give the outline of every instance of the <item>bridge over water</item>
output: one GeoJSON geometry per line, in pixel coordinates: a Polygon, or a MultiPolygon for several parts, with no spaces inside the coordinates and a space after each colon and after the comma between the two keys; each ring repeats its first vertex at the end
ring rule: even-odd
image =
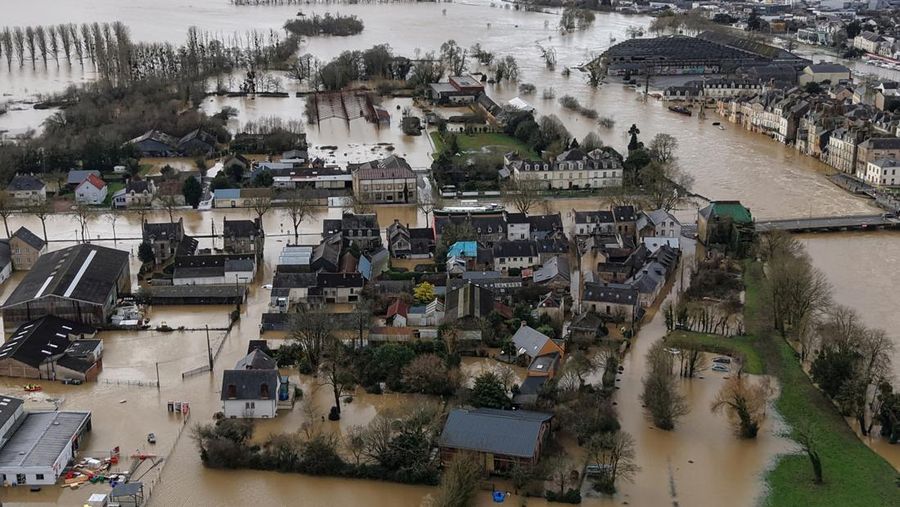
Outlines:
{"type": "Polygon", "coordinates": [[[805,218],[773,220],[760,220],[755,223],[757,232],[783,231],[788,232],[827,232],[850,231],[886,230],[900,229],[900,219],[896,218],[890,214],[880,214],[876,215],[861,215],[805,218]]]}

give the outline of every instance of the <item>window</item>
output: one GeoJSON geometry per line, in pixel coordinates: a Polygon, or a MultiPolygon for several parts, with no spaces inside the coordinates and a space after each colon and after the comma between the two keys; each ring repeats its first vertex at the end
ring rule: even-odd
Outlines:
{"type": "Polygon", "coordinates": [[[249,410],[250,409],[255,409],[255,402],[245,402],[245,409],[249,410]]]}
{"type": "Polygon", "coordinates": [[[24,474],[16,474],[16,483],[20,485],[22,484],[26,484],[26,475],[24,474]]]}
{"type": "Polygon", "coordinates": [[[227,387],[227,396],[230,400],[231,399],[237,398],[236,385],[230,383],[227,387]]]}
{"type": "Polygon", "coordinates": [[[268,399],[269,397],[269,388],[268,384],[265,384],[265,383],[260,385],[260,398],[263,399],[268,399]]]}
{"type": "Polygon", "coordinates": [[[44,479],[44,474],[36,474],[35,479],[39,481],[45,480],[44,479]]]}

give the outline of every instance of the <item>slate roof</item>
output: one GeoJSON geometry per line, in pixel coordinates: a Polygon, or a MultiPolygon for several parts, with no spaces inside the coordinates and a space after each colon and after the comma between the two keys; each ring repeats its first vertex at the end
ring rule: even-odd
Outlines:
{"type": "Polygon", "coordinates": [[[18,408],[24,404],[23,400],[5,395],[0,395],[0,427],[3,427],[6,423],[14,414],[18,408]]]}
{"type": "Polygon", "coordinates": [[[257,220],[229,220],[225,218],[223,230],[226,236],[247,237],[260,235],[261,229],[257,220]]]}
{"type": "Polygon", "coordinates": [[[158,240],[168,239],[171,240],[177,240],[179,236],[183,234],[183,225],[182,221],[171,223],[152,223],[144,222],[142,226],[142,233],[144,241],[152,238],[158,240]]]}
{"type": "Polygon", "coordinates": [[[0,239],[0,271],[6,268],[11,262],[11,249],[8,240],[0,239]]]}
{"type": "Polygon", "coordinates": [[[521,240],[519,241],[498,241],[493,246],[493,254],[494,258],[503,257],[501,258],[516,257],[537,257],[537,246],[535,242],[530,240],[521,240]]]}
{"type": "Polygon", "coordinates": [[[351,165],[348,169],[353,172],[360,180],[401,179],[415,178],[415,174],[406,160],[395,155],[391,155],[383,159],[371,161],[356,165],[351,165]]]}
{"type": "Polygon", "coordinates": [[[133,179],[128,182],[125,188],[126,192],[142,193],[146,191],[146,192],[151,193],[151,189],[149,181],[145,180],[133,179]]]}
{"type": "Polygon", "coordinates": [[[520,327],[513,336],[512,340],[519,354],[525,353],[532,358],[537,357],[541,349],[551,338],[526,325],[520,327]]]}
{"type": "Polygon", "coordinates": [[[57,365],[63,368],[81,373],[85,373],[93,367],[96,363],[68,355],[64,355],[57,360],[57,365]]]}
{"type": "Polygon", "coordinates": [[[604,210],[599,210],[595,211],[575,211],[575,223],[614,223],[614,217],[612,211],[604,210]]]}
{"type": "Polygon", "coordinates": [[[341,230],[344,231],[352,229],[378,229],[377,215],[373,214],[363,214],[343,213],[341,220],[341,230]]]}
{"type": "Polygon", "coordinates": [[[30,191],[45,189],[45,184],[36,177],[30,174],[16,174],[7,186],[6,191],[30,191]]]}
{"type": "Polygon", "coordinates": [[[249,259],[229,259],[225,261],[224,268],[225,272],[249,272],[254,270],[255,264],[253,260],[249,259]]]}
{"type": "Polygon", "coordinates": [[[129,252],[88,244],[81,244],[42,255],[4,304],[3,308],[51,295],[98,304],[105,304],[110,294],[116,286],[119,278],[123,271],[127,274],[129,269],[129,252]]]}
{"type": "Polygon", "coordinates": [[[224,370],[223,375],[221,397],[223,401],[231,399],[236,400],[256,400],[263,399],[260,394],[263,385],[268,386],[268,399],[277,399],[278,375],[278,371],[274,369],[262,370],[251,370],[224,370]],[[236,397],[229,397],[229,386],[235,386],[234,393],[236,397]]]}
{"type": "Polygon", "coordinates": [[[351,288],[362,287],[364,284],[364,279],[360,273],[329,273],[321,272],[317,274],[317,286],[323,288],[351,288]]]}
{"type": "Polygon", "coordinates": [[[615,206],[612,211],[614,217],[616,222],[629,221],[635,221],[637,217],[634,206],[627,205],[629,206],[615,206]]]}
{"type": "Polygon", "coordinates": [[[589,311],[573,319],[569,326],[570,331],[579,331],[596,333],[599,329],[603,328],[602,334],[605,334],[605,323],[599,314],[589,311]]]}
{"type": "Polygon", "coordinates": [[[443,447],[489,453],[497,455],[530,458],[536,453],[543,424],[553,419],[551,414],[519,410],[511,411],[481,408],[479,409],[454,409],[449,415],[440,438],[440,446],[443,447]]]}
{"type": "Polygon", "coordinates": [[[94,335],[97,331],[91,327],[54,316],[49,315],[21,325],[3,345],[0,349],[0,359],[6,359],[11,358],[35,368],[50,357],[61,356],[70,346],[70,335],[94,335]]]}
{"type": "Polygon", "coordinates": [[[560,213],[545,215],[531,215],[526,217],[527,222],[529,223],[533,235],[535,231],[550,232],[556,230],[562,230],[563,227],[560,213]]]}
{"type": "Polygon", "coordinates": [[[546,261],[543,266],[534,272],[533,281],[539,283],[552,280],[558,277],[561,281],[570,281],[570,270],[567,256],[554,256],[546,261]]]}
{"type": "Polygon", "coordinates": [[[834,63],[821,62],[817,64],[812,64],[807,67],[811,72],[816,73],[849,73],[850,71],[848,68],[842,65],[834,63]]]}
{"type": "Polygon", "coordinates": [[[638,291],[628,285],[590,282],[585,283],[583,300],[587,301],[596,302],[635,305],[638,300],[638,291]]]}
{"type": "Polygon", "coordinates": [[[67,185],[77,185],[84,181],[88,176],[93,175],[100,177],[101,175],[100,171],[96,170],[79,170],[73,169],[68,172],[67,177],[67,185]]]}
{"type": "Polygon", "coordinates": [[[17,238],[21,240],[36,250],[40,251],[46,244],[44,240],[33,233],[29,230],[25,226],[21,227],[13,233],[12,237],[17,238]]]}
{"type": "Polygon", "coordinates": [[[236,363],[234,370],[277,370],[277,365],[274,359],[273,359],[263,351],[257,348],[250,352],[236,363]]]}
{"type": "Polygon", "coordinates": [[[129,141],[130,144],[136,144],[146,140],[150,140],[158,142],[174,149],[178,146],[178,139],[170,135],[157,130],[149,130],[149,131],[129,141]]]}

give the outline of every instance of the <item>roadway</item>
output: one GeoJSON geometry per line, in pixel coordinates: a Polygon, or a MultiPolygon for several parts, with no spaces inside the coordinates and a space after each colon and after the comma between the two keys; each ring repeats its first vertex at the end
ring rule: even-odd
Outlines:
{"type": "Polygon", "coordinates": [[[775,220],[762,220],[756,222],[756,231],[761,232],[767,232],[779,230],[789,232],[837,231],[845,230],[888,229],[900,228],[900,220],[887,214],[873,215],[840,216],[834,217],[815,217],[795,219],[775,220]]]}

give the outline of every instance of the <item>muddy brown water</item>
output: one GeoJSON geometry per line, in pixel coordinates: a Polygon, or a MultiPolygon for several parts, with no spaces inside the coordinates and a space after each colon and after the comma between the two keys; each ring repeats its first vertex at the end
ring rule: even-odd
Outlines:
{"type": "MultiPolygon", "coordinates": [[[[476,42],[501,54],[515,54],[520,64],[520,82],[536,83],[538,94],[524,97],[543,114],[557,114],[577,137],[596,130],[606,143],[624,151],[628,126],[637,123],[644,142],[660,131],[677,136],[679,163],[696,178],[695,191],[716,199],[742,199],[759,219],[877,212],[868,201],[848,195],[822,177],[828,168],[790,149],[725,123],[725,132],[711,126],[712,113],[706,121],[670,114],[659,101],[640,102],[635,94],[614,83],[592,90],[576,70],[566,79],[560,70],[586,61],[609,45],[611,36],[623,40],[626,26],[647,23],[647,18],[600,14],[591,30],[562,37],[554,29],[558,16],[500,10],[483,1],[472,4],[404,4],[303,6],[303,11],[352,13],[363,17],[367,28],[359,37],[310,39],[302,49],[327,59],[346,49],[362,49],[387,40],[398,54],[414,55],[416,48],[430,51],[452,36],[465,48],[476,42]],[[546,87],[577,97],[581,103],[617,120],[615,128],[608,131],[540,96],[546,87]],[[555,48],[560,62],[554,71],[546,70],[538,57],[536,43],[555,48]],[[389,36],[402,29],[404,37],[389,36]]],[[[183,421],[164,410],[167,400],[191,401],[192,423],[206,422],[219,407],[220,373],[245,353],[247,340],[259,337],[258,324],[269,295],[260,285],[268,282],[281,246],[293,240],[288,218],[277,211],[266,216],[266,263],[252,288],[240,322],[226,338],[221,330],[210,333],[213,348],[221,347],[214,373],[181,379],[181,373],[206,363],[206,335],[202,332],[105,332],[105,367],[99,383],[80,386],[48,385],[28,403],[46,405],[46,398],[62,399],[62,408],[93,410],[94,428],[85,448],[98,457],[116,445],[127,453],[148,449],[144,435],[152,431],[159,437],[158,452],[167,454],[167,465],[152,494],[153,505],[419,505],[433,493],[433,488],[250,471],[227,472],[204,469],[186,431],[174,445],[183,421]],[[125,384],[155,380],[159,361],[161,388],[125,384]]],[[[638,399],[646,349],[665,333],[661,315],[657,315],[644,327],[625,361],[617,399],[623,426],[636,437],[640,473],[612,499],[585,499],[586,505],[715,505],[726,497],[731,505],[751,505],[763,494],[762,473],[775,455],[791,447],[775,435],[777,422],[770,418],[756,443],[736,440],[724,417],[709,414],[708,406],[724,379],[716,374],[684,383],[693,410],[673,434],[654,429],[645,418],[638,399]]],[[[174,0],[134,3],[99,0],[60,3],[49,0],[34,0],[5,7],[3,24],[18,25],[45,23],[122,20],[131,27],[134,39],[180,41],[189,25],[222,32],[279,27],[298,7],[233,8],[224,0],[199,0],[187,5],[174,0]]],[[[871,233],[803,236],[814,261],[836,285],[836,298],[860,310],[866,320],[893,333],[892,289],[900,280],[894,270],[886,269],[900,240],[897,234],[871,233]]],[[[334,161],[369,158],[376,142],[390,142],[416,166],[426,165],[432,148],[425,137],[411,138],[399,132],[396,107],[404,101],[386,103],[395,119],[391,127],[378,131],[365,123],[331,120],[307,128],[313,145],[337,145],[334,161]]],[[[47,74],[37,72],[13,73],[0,68],[0,101],[51,91],[87,78],[78,68],[47,74]]],[[[313,402],[258,425],[259,436],[278,431],[296,431],[314,420],[330,403],[328,388],[311,389],[310,381],[293,375],[313,402]]],[[[324,423],[331,432],[368,422],[380,410],[406,408],[424,400],[406,396],[357,394],[339,423],[324,423]]],[[[241,109],[234,126],[273,115],[302,119],[302,99],[212,100],[203,107],[213,110],[229,104],[241,109]]],[[[154,307],[149,315],[154,324],[224,327],[230,307],[154,307]]],[[[23,489],[0,489],[3,504],[78,505],[102,486],[92,486],[76,491],[47,488],[36,494],[23,489]]],[[[222,216],[251,218],[247,210],[182,213],[188,234],[210,234],[212,219],[221,232],[222,216]]],[[[116,222],[117,246],[136,254],[141,219],[127,214],[116,222]]],[[[47,223],[54,250],[76,240],[75,221],[55,215],[47,223]]],[[[396,218],[405,223],[423,223],[424,218],[411,207],[381,207],[377,210],[382,228],[396,218]]],[[[34,127],[44,116],[28,111],[0,116],[0,129],[34,127]]],[[[322,218],[339,216],[339,210],[322,210],[303,225],[302,243],[317,243],[322,218]]],[[[597,208],[605,203],[594,198],[552,202],[559,211],[597,208]]],[[[112,236],[112,224],[99,216],[89,224],[89,237],[112,236]]],[[[515,85],[489,86],[489,94],[501,103],[518,95],[515,85]]],[[[40,223],[30,216],[13,216],[10,228],[26,225],[40,235],[40,223]]],[[[24,396],[20,382],[2,379],[3,391],[24,396]]],[[[890,457],[895,449],[877,440],[873,445],[897,466],[900,459],[890,457]]],[[[484,367],[483,360],[467,360],[463,368],[472,374],[484,367]]],[[[4,300],[22,275],[17,274],[1,288],[4,300]]],[[[480,492],[477,504],[490,505],[489,492],[480,492]]],[[[150,220],[167,221],[165,213],[156,213],[150,220]]],[[[201,239],[201,246],[214,246],[210,239],[201,239]]],[[[529,506],[544,502],[528,499],[529,506]]]]}

